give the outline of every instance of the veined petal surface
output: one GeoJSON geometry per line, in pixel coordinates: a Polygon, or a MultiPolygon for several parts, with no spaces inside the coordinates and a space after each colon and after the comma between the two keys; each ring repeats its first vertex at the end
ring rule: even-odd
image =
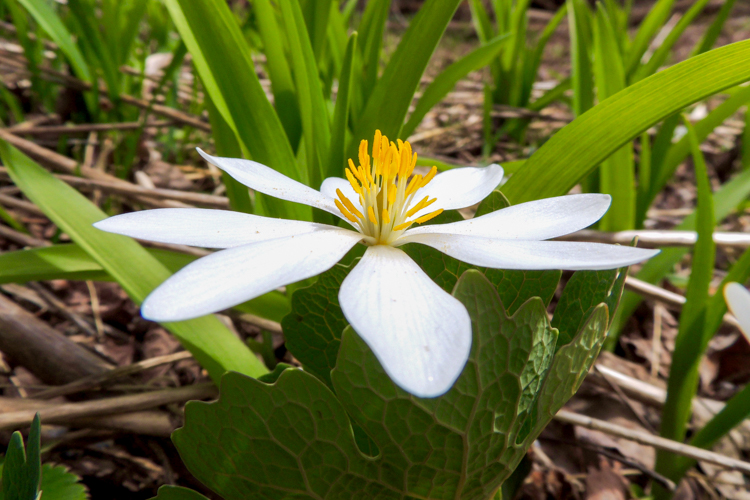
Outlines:
{"type": "Polygon", "coordinates": [[[741,329],[746,338],[750,338],[750,293],[745,287],[740,284],[735,282],[731,282],[726,285],[724,289],[724,296],[729,309],[737,319],[741,329]]]}
{"type": "Polygon", "coordinates": [[[504,169],[499,165],[493,164],[486,167],[465,167],[448,170],[437,175],[424,187],[418,190],[414,196],[414,200],[420,200],[426,196],[438,199],[435,203],[417,213],[415,218],[440,208],[447,210],[467,207],[478,203],[490,194],[502,182],[504,169]]]}
{"type": "Polygon", "coordinates": [[[631,265],[645,260],[657,254],[659,250],[644,249],[625,246],[583,242],[506,240],[463,235],[443,234],[417,234],[403,239],[427,245],[457,259],[476,266],[504,269],[533,270],[561,269],[568,270],[595,270],[612,269],[631,265]]]}
{"type": "Polygon", "coordinates": [[[287,284],[314,276],[332,267],[363,237],[353,231],[326,226],[326,228],[299,235],[289,236],[231,248],[204,257],[190,264],[168,279],[147,297],[141,309],[144,318],[160,322],[186,320],[225,309],[256,297],[287,284]]]}
{"type": "Polygon", "coordinates": [[[415,262],[399,249],[382,245],[368,247],[364,256],[343,282],[339,294],[339,301],[346,319],[370,347],[391,379],[405,390],[419,397],[436,397],[449,390],[462,371],[471,350],[471,322],[467,311],[459,301],[444,291],[429,278],[415,262]]]}
{"type": "Polygon", "coordinates": [[[263,217],[234,211],[192,208],[164,208],[122,214],[94,223],[95,227],[101,230],[146,240],[174,244],[179,244],[210,248],[228,248],[271,239],[318,231],[328,227],[322,224],[300,221],[263,217]]]}
{"type": "Polygon", "coordinates": [[[304,204],[324,210],[337,216],[343,218],[333,199],[312,188],[292,179],[265,165],[249,160],[234,158],[215,157],[208,154],[199,148],[195,148],[205,160],[226,172],[238,181],[254,190],[273,197],[285,200],[304,204]]]}
{"type": "Polygon", "coordinates": [[[411,235],[428,233],[441,234],[457,234],[509,240],[544,240],[572,233],[587,227],[600,219],[610,206],[611,198],[608,194],[578,194],[538,200],[515,205],[468,220],[445,224],[426,225],[405,231],[403,237],[407,238],[411,235]]]}

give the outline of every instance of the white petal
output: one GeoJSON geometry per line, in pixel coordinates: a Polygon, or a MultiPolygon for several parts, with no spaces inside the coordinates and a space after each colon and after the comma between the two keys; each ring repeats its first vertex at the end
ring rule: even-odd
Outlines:
{"type": "Polygon", "coordinates": [[[240,182],[256,191],[281,199],[304,204],[318,208],[343,218],[331,197],[288,177],[269,167],[254,161],[242,159],[217,157],[209,155],[199,148],[197,150],[205,160],[223,170],[240,182]]]}
{"type": "Polygon", "coordinates": [[[460,374],[468,358],[471,347],[471,322],[465,307],[456,299],[444,291],[427,276],[416,263],[401,250],[387,246],[378,245],[369,247],[362,259],[343,282],[339,294],[339,299],[344,315],[355,330],[371,348],[386,372],[397,385],[418,397],[436,397],[448,391],[460,374]]]}
{"type": "Polygon", "coordinates": [[[422,226],[409,230],[402,236],[406,238],[413,234],[430,233],[459,234],[511,240],[543,240],[569,234],[589,226],[601,218],[610,206],[611,198],[608,194],[578,194],[544,199],[516,205],[471,219],[452,223],[422,226]]]}
{"type": "Polygon", "coordinates": [[[211,248],[228,248],[266,240],[316,231],[329,227],[322,224],[293,220],[277,219],[230,211],[190,208],[170,208],[140,211],[115,216],[93,224],[101,230],[146,240],[211,248]]]}
{"type": "Polygon", "coordinates": [[[290,236],[232,248],[215,253],[191,263],[167,280],[150,294],[143,303],[141,311],[144,318],[160,322],[186,320],[228,308],[261,295],[281,286],[317,275],[333,266],[362,236],[354,231],[332,228],[294,236],[290,236]]]}
{"type": "Polygon", "coordinates": [[[593,270],[612,269],[630,265],[649,259],[660,251],[608,244],[580,242],[548,241],[528,241],[493,239],[473,236],[440,234],[419,234],[408,237],[409,241],[428,245],[450,256],[473,265],[503,269],[537,270],[552,269],[579,270],[593,270]]]}
{"type": "Polygon", "coordinates": [[[476,204],[489,195],[501,182],[503,178],[503,168],[499,165],[493,164],[486,167],[467,167],[452,169],[437,175],[424,187],[415,192],[414,200],[418,201],[427,196],[438,199],[435,203],[417,213],[415,217],[431,212],[440,208],[447,210],[467,207],[476,204]]]}
{"type": "Polygon", "coordinates": [[[727,284],[724,289],[724,296],[729,309],[732,313],[736,317],[742,331],[746,338],[750,338],[750,292],[743,286],[735,282],[727,284]]]}
{"type": "Polygon", "coordinates": [[[335,190],[340,189],[342,192],[356,207],[361,209],[362,206],[360,202],[359,196],[348,181],[344,179],[335,177],[331,177],[324,180],[321,186],[321,193],[322,193],[333,198],[339,198],[335,190]]]}

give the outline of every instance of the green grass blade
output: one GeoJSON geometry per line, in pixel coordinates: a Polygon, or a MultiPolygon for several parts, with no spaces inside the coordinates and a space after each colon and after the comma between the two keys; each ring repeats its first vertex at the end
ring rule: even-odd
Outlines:
{"type": "Polygon", "coordinates": [[[593,74],[589,49],[592,45],[591,40],[590,20],[591,14],[587,4],[581,0],[567,0],[569,28],[571,41],[571,78],[573,93],[573,111],[576,116],[580,116],[591,108],[594,103],[593,74]]]}
{"type": "Polygon", "coordinates": [[[315,61],[319,61],[324,47],[331,8],[332,0],[303,0],[299,2],[306,27],[315,61]]]}
{"type": "Polygon", "coordinates": [[[625,62],[626,74],[631,75],[639,66],[642,58],[648,48],[651,41],[657,34],[669,17],[675,0],[658,0],[653,6],[646,17],[640,25],[630,47],[629,51],[624,59],[625,62]]]}
{"type": "Polygon", "coordinates": [[[742,41],[713,50],[675,65],[627,88],[603,102],[559,131],[530,158],[523,169],[511,177],[502,191],[514,204],[541,198],[564,195],[578,182],[595,169],[597,165],[648,128],[694,102],[750,79],[750,41],[742,41]]]}
{"type": "MultiPolygon", "coordinates": [[[[170,275],[169,271],[133,240],[129,238],[97,230],[91,225],[107,216],[75,190],[46,171],[29,158],[5,142],[0,140],[0,155],[13,181],[53,222],[115,278],[134,301],[140,304],[148,294],[170,275]]],[[[265,368],[248,348],[214,316],[209,315],[194,320],[164,324],[208,371],[214,381],[218,382],[222,374],[229,369],[253,376],[259,376],[266,372],[265,368]]]]}
{"type": "Polygon", "coordinates": [[[485,66],[494,59],[504,46],[506,36],[501,35],[476,49],[452,64],[439,74],[425,90],[409,119],[401,131],[401,136],[407,138],[412,134],[429,110],[439,102],[454,88],[456,84],[468,74],[485,66]]]}
{"type": "Polygon", "coordinates": [[[57,14],[45,0],[18,0],[29,12],[36,21],[59,47],[70,63],[76,76],[81,79],[89,83],[93,83],[89,67],[82,53],[74,42],[74,38],[57,14]]]}
{"type": "Polygon", "coordinates": [[[646,64],[640,66],[634,75],[633,82],[644,78],[656,72],[659,68],[667,59],[672,49],[682,34],[698,15],[703,11],[709,0],[697,0],[683,16],[665,38],[661,45],[656,49],[651,57],[646,64]]]}
{"type": "Polygon", "coordinates": [[[703,36],[691,53],[691,57],[702,53],[712,49],[722,31],[736,0],[725,0],[710,27],[705,32],[703,36]]]}
{"type": "Polygon", "coordinates": [[[275,9],[269,0],[254,0],[253,5],[253,10],[258,19],[258,28],[263,44],[263,51],[266,56],[266,65],[274,98],[274,106],[293,150],[296,151],[302,134],[302,125],[294,82],[288,60],[285,51],[285,37],[278,22],[275,9]]]}
{"type": "MultiPolygon", "coordinates": [[[[248,46],[227,4],[220,0],[165,0],[173,21],[193,57],[193,62],[202,81],[214,104],[254,160],[269,166],[294,179],[304,183],[308,182],[306,170],[299,168],[293,151],[287,139],[283,126],[266,96],[255,72],[248,46]]],[[[263,197],[263,204],[272,216],[305,220],[311,220],[312,212],[309,207],[285,202],[269,197],[263,197]]]]}
{"type": "Polygon", "coordinates": [[[495,37],[496,32],[492,26],[489,14],[481,0],[469,0],[469,4],[472,15],[473,23],[479,39],[482,43],[486,43],[490,40],[495,37]]]}
{"type": "Polygon", "coordinates": [[[359,28],[359,50],[361,58],[360,62],[362,67],[359,73],[362,77],[360,88],[359,102],[354,101],[356,116],[362,112],[377,82],[384,33],[388,18],[388,14],[391,4],[391,0],[370,0],[366,5],[359,28]]]}
{"type": "MultiPolygon", "coordinates": [[[[632,142],[627,144],[615,152],[600,165],[600,192],[612,195],[612,205],[599,223],[599,229],[606,231],[617,231],[633,229],[635,222],[635,204],[636,200],[634,163],[632,142]]],[[[600,3],[594,18],[594,72],[598,97],[601,102],[625,88],[625,75],[620,51],[615,36],[615,30],[607,13],[600,3]]]]}
{"type": "MultiPolygon", "coordinates": [[[[30,281],[41,281],[58,279],[102,281],[116,281],[82,248],[74,243],[7,252],[0,254],[0,284],[9,283],[24,283],[30,281]]],[[[273,291],[232,308],[240,312],[246,312],[279,322],[289,311],[289,301],[286,296],[277,291],[273,291]]],[[[196,260],[196,256],[155,248],[144,248],[148,253],[172,273],[176,272],[188,264],[196,260]]]]}
{"type": "MultiPolygon", "coordinates": [[[[691,272],[686,294],[686,302],[681,312],[679,328],[675,343],[675,348],[669,376],[666,401],[662,414],[660,436],[680,442],[685,438],[688,421],[692,413],[692,402],[698,386],[700,361],[704,352],[704,344],[703,340],[710,283],[713,276],[715,257],[715,244],[713,240],[714,222],[715,217],[710,183],[706,166],[695,131],[688,119],[683,120],[688,131],[695,170],[697,189],[696,229],[698,238],[694,248],[691,272]]],[[[658,449],[655,470],[675,480],[677,456],[658,449]]],[[[670,498],[671,494],[657,486],[655,498],[670,498]]]]}
{"type": "MultiPolygon", "coordinates": [[[[391,58],[365,107],[365,111],[355,129],[355,143],[360,139],[372,137],[376,129],[380,129],[382,133],[392,139],[399,137],[404,120],[423,73],[446,27],[458,7],[460,0],[427,0],[413,19],[391,58]]],[[[354,153],[354,147],[349,149],[354,153]]]]}
{"type": "Polygon", "coordinates": [[[330,149],[327,162],[327,170],[324,174],[324,178],[333,177],[343,177],[342,173],[346,166],[345,150],[350,108],[350,99],[353,93],[354,63],[355,52],[358,33],[354,32],[349,38],[342,64],[342,69],[339,78],[339,84],[334,111],[334,118],[331,135],[330,149]]]}
{"type": "Polygon", "coordinates": [[[318,190],[325,174],[324,164],[330,145],[330,124],[326,102],[324,98],[313,49],[310,43],[301,9],[297,0],[281,0],[279,3],[289,46],[293,72],[297,91],[297,95],[303,126],[303,133],[309,185],[318,190]]]}
{"type": "Polygon", "coordinates": [[[567,4],[563,4],[548,23],[537,40],[533,51],[526,57],[525,61],[523,79],[523,85],[519,100],[518,105],[525,108],[528,104],[542,59],[547,43],[567,14],[567,4]]]}
{"type": "MultiPolygon", "coordinates": [[[[237,158],[242,157],[242,151],[236,136],[222,115],[214,105],[210,95],[206,95],[205,101],[208,112],[216,150],[216,154],[220,156],[237,158]]],[[[222,181],[226,188],[226,193],[230,203],[232,210],[248,213],[253,213],[253,206],[248,188],[228,174],[222,171],[222,181]]]]}
{"type": "MultiPolygon", "coordinates": [[[[736,207],[750,196],[750,170],[742,172],[726,183],[714,193],[715,222],[717,224],[733,211],[736,207]]],[[[676,247],[662,249],[661,253],[644,263],[640,271],[636,274],[636,278],[649,283],[656,284],[667,274],[672,271],[673,267],[688,253],[689,249],[676,247]]],[[[642,300],[641,296],[633,292],[626,291],[622,298],[605,345],[605,349],[612,350],[616,346],[619,334],[628,318],[632,315],[642,300]]],[[[674,230],[694,231],[696,227],[696,213],[691,213],[674,230]]]]}
{"type": "Polygon", "coordinates": [[[750,169],[750,107],[748,107],[745,112],[744,117],[744,126],[743,133],[741,141],[741,154],[742,156],[741,161],[743,170],[747,170],[750,169]]]}
{"type": "Polygon", "coordinates": [[[86,0],[69,0],[68,5],[77,23],[81,30],[81,42],[87,45],[96,58],[103,77],[106,83],[109,96],[114,102],[119,101],[120,89],[120,74],[117,66],[116,55],[109,52],[109,48],[101,35],[95,13],[95,9],[94,5],[86,0]]]}
{"type": "MultiPolygon", "coordinates": [[[[740,87],[736,93],[727,99],[714,109],[704,118],[694,125],[699,142],[704,141],[713,130],[729,118],[740,108],[750,102],[750,87],[740,87]]],[[[651,187],[648,203],[649,207],[658,194],[666,185],[672,177],[677,168],[685,159],[690,152],[690,142],[688,136],[684,136],[676,143],[670,147],[656,175],[655,181],[651,187]]]]}

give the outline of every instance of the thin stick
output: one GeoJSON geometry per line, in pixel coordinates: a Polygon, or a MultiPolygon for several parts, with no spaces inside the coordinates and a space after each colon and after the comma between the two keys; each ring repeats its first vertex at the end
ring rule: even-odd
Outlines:
{"type": "Polygon", "coordinates": [[[64,396],[96,387],[118,378],[129,376],[151,368],[191,358],[193,356],[187,351],[182,351],[177,353],[151,358],[135,363],[126,366],[118,367],[103,373],[85,377],[62,386],[47,389],[34,395],[34,399],[49,399],[60,396],[64,396]]]}
{"type": "Polygon", "coordinates": [[[146,410],[167,404],[180,403],[190,400],[199,400],[217,397],[218,391],[214,384],[210,383],[196,385],[117,397],[76,403],[65,403],[35,410],[23,410],[0,415],[0,430],[16,429],[30,424],[38,410],[43,423],[51,424],[65,423],[74,419],[95,417],[146,410]]]}
{"type": "Polygon", "coordinates": [[[653,470],[638,462],[612,452],[603,446],[597,445],[593,443],[585,443],[578,441],[573,441],[542,436],[539,439],[547,441],[551,441],[577,447],[582,449],[589,450],[611,459],[619,462],[636,470],[640,473],[649,477],[670,491],[675,491],[676,487],[675,483],[669,479],[653,470]]]}
{"type": "Polygon", "coordinates": [[[4,205],[8,207],[15,208],[37,216],[45,216],[44,212],[35,205],[27,201],[16,198],[15,197],[0,193],[0,204],[4,205]]]}
{"type": "Polygon", "coordinates": [[[136,130],[142,127],[166,127],[174,125],[174,120],[163,120],[161,121],[143,124],[139,122],[105,123],[74,125],[59,125],[30,127],[22,129],[11,128],[6,130],[18,135],[48,135],[53,134],[57,135],[83,133],[110,131],[129,130],[136,130]]]}
{"type": "MultiPolygon", "coordinates": [[[[0,129],[0,138],[8,142],[23,152],[41,163],[59,171],[63,171],[69,174],[80,174],[87,178],[103,180],[121,184],[130,185],[127,181],[124,181],[99,170],[83,167],[79,163],[72,159],[40,146],[34,142],[26,140],[11,133],[4,129],[0,129]]],[[[179,202],[172,200],[154,200],[149,197],[136,196],[134,199],[142,203],[147,203],[154,206],[165,207],[184,207],[185,205],[179,202]]]]}
{"type": "Polygon", "coordinates": [[[732,458],[713,452],[644,432],[631,429],[601,420],[589,417],[565,410],[561,410],[554,418],[559,421],[569,424],[579,426],[598,431],[666,451],[697,460],[712,463],[733,470],[737,470],[750,474],[750,463],[732,458]]]}
{"type": "Polygon", "coordinates": [[[32,247],[49,246],[52,244],[46,241],[14,230],[4,225],[0,225],[0,237],[9,240],[27,247],[32,247]]]}
{"type": "MultiPolygon", "coordinates": [[[[673,310],[680,311],[686,302],[686,298],[678,294],[669,291],[649,283],[630,276],[627,276],[625,283],[625,288],[638,294],[645,298],[659,302],[667,306],[673,310]]],[[[739,329],[739,324],[733,315],[726,313],[723,318],[723,323],[739,329]]]]}

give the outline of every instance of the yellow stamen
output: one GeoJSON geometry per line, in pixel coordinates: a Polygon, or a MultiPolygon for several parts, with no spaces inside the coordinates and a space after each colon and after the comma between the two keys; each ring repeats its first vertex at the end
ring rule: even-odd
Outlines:
{"type": "Polygon", "coordinates": [[[375,213],[372,206],[368,206],[368,217],[371,223],[376,224],[378,223],[377,220],[375,213]]]}
{"type": "Polygon", "coordinates": [[[361,219],[364,218],[360,211],[356,208],[350,200],[342,193],[340,189],[337,189],[336,192],[339,197],[341,201],[348,210],[348,211],[356,216],[361,219]]]}
{"type": "Polygon", "coordinates": [[[442,213],[443,209],[442,208],[435,211],[425,215],[415,220],[414,223],[416,223],[420,224],[430,220],[436,217],[442,213]]]}
{"type": "Polygon", "coordinates": [[[423,179],[420,184],[420,187],[423,187],[429,183],[435,176],[437,172],[437,167],[433,166],[429,173],[423,179]]]}
{"type": "Polygon", "coordinates": [[[400,231],[407,228],[413,224],[415,222],[413,221],[409,222],[406,222],[398,225],[393,228],[394,231],[400,231]]]}
{"type": "Polygon", "coordinates": [[[346,176],[355,192],[359,193],[357,194],[362,194],[362,189],[352,173],[349,169],[346,169],[345,172],[346,176]]]}
{"type": "Polygon", "coordinates": [[[421,181],[422,177],[421,175],[415,175],[411,180],[408,185],[405,192],[406,196],[410,195],[417,190],[420,186],[421,181]]]}
{"type": "Polygon", "coordinates": [[[397,189],[395,185],[392,185],[392,190],[391,188],[388,192],[388,201],[389,205],[393,205],[395,201],[397,194],[397,189]]]}
{"type": "Polygon", "coordinates": [[[337,207],[346,218],[353,223],[358,223],[358,221],[353,215],[348,212],[338,199],[334,199],[334,201],[337,207]]]}
{"type": "Polygon", "coordinates": [[[428,201],[429,196],[425,196],[420,202],[409,210],[406,214],[407,218],[412,216],[424,208],[430,205],[436,201],[436,197],[428,201]]]}
{"type": "Polygon", "coordinates": [[[385,208],[383,208],[382,213],[382,217],[383,223],[387,224],[390,223],[390,217],[387,209],[385,208]]]}

